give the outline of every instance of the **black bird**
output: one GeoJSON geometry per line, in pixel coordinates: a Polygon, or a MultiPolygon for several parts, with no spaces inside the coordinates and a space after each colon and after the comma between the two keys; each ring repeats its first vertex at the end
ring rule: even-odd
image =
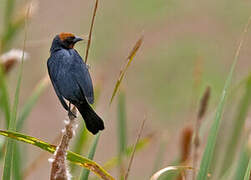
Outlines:
{"type": "Polygon", "coordinates": [[[90,105],[94,102],[93,84],[87,66],[81,57],[78,53],[74,48],[75,43],[84,39],[76,37],[71,33],[61,33],[55,36],[53,40],[52,45],[50,49],[50,56],[47,62],[48,72],[55,91],[62,105],[68,112],[68,113],[72,114],[70,107],[71,104],[75,105],[78,110],[82,116],[85,122],[87,128],[91,133],[96,134],[100,130],[104,130],[104,124],[102,120],[95,112],[90,105]],[[69,101],[69,107],[65,100],[65,99],[69,101]]]}

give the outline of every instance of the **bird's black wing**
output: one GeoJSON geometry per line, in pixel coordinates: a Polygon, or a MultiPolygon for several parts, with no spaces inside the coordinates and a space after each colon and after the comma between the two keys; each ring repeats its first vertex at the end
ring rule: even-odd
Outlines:
{"type": "Polygon", "coordinates": [[[89,103],[93,104],[94,102],[94,96],[92,80],[88,69],[86,65],[83,61],[79,54],[75,50],[76,54],[74,56],[74,62],[72,66],[72,70],[71,71],[73,76],[84,93],[84,94],[87,99],[89,103]]]}
{"type": "Polygon", "coordinates": [[[60,91],[56,84],[57,79],[56,78],[57,72],[55,71],[59,68],[55,68],[57,67],[56,61],[53,61],[53,59],[49,58],[47,62],[47,65],[49,76],[53,85],[55,91],[63,107],[64,107],[68,112],[69,108],[61,93],[60,92],[60,91]]]}

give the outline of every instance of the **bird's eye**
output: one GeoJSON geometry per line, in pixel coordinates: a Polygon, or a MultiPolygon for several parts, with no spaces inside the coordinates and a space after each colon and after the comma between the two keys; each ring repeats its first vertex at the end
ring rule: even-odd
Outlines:
{"type": "Polygon", "coordinates": [[[73,41],[75,37],[71,36],[69,38],[68,36],[65,40],[66,42],[70,44],[74,42],[73,41]]]}

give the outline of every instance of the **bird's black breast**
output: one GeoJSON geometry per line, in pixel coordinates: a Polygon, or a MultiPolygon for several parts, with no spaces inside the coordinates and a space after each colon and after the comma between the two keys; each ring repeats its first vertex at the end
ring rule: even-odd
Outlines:
{"type": "Polygon", "coordinates": [[[87,98],[89,103],[93,103],[93,87],[90,75],[88,70],[85,64],[82,59],[77,52],[73,49],[68,50],[64,49],[51,53],[51,57],[49,58],[47,63],[48,67],[49,74],[54,85],[55,90],[66,99],[74,104],[74,102],[79,103],[83,102],[83,98],[87,98]]]}

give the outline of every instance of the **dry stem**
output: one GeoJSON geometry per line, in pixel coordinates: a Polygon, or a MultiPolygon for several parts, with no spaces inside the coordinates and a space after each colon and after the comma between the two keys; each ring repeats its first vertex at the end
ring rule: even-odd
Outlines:
{"type": "MultiPolygon", "coordinates": [[[[210,96],[210,88],[209,85],[203,95],[202,99],[201,99],[199,111],[197,115],[197,118],[195,126],[194,134],[195,134],[193,146],[193,160],[192,158],[193,164],[193,168],[196,168],[198,160],[198,150],[200,145],[199,130],[201,126],[201,123],[207,109],[210,96]]],[[[196,178],[196,171],[193,171],[193,180],[196,178]]]]}
{"type": "Polygon", "coordinates": [[[64,131],[65,131],[60,143],[55,152],[54,158],[52,164],[50,180],[67,180],[71,178],[66,162],[67,151],[69,146],[69,143],[72,138],[74,134],[74,125],[76,117],[77,111],[75,105],[71,111],[76,116],[69,114],[69,122],[66,122],[65,128],[64,131]]]}
{"type": "Polygon", "coordinates": [[[143,119],[145,120],[143,120],[138,134],[135,145],[134,146],[133,150],[129,163],[127,171],[125,176],[125,180],[129,179],[128,178],[131,167],[134,157],[136,149],[136,147],[143,131],[144,123],[145,125],[146,118],[143,119]]]}
{"type": "Polygon", "coordinates": [[[86,51],[85,59],[85,63],[87,63],[88,56],[89,52],[89,49],[90,47],[92,34],[94,23],[95,18],[97,10],[98,4],[98,0],[96,0],[94,9],[92,18],[91,25],[89,33],[88,41],[86,51]]]}

